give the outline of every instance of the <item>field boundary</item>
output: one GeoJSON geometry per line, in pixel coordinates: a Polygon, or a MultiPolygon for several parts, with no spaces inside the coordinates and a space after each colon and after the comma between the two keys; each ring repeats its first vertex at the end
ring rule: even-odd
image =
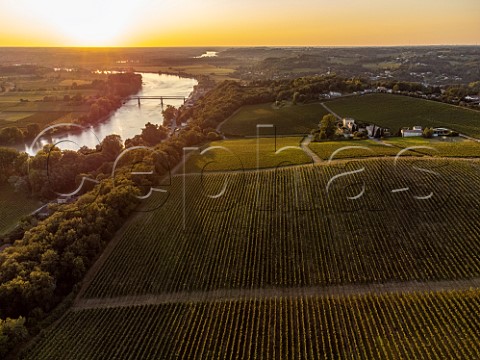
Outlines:
{"type": "Polygon", "coordinates": [[[460,290],[466,290],[474,288],[480,288],[480,277],[471,279],[422,282],[418,281],[363,284],[336,285],[305,287],[279,287],[244,289],[221,289],[217,290],[167,293],[158,294],[126,296],[110,298],[77,298],[72,308],[73,312],[90,309],[101,309],[119,307],[155,305],[170,303],[189,303],[244,300],[253,298],[259,300],[272,298],[291,297],[341,296],[374,294],[397,293],[434,292],[460,290]]]}
{"type": "Polygon", "coordinates": [[[336,117],[338,120],[342,120],[343,118],[332,110],[326,105],[322,102],[321,104],[324,109],[332,115],[336,117]]]}
{"type": "MultiPolygon", "coordinates": [[[[282,169],[292,169],[305,167],[330,166],[333,164],[341,164],[350,163],[354,161],[366,162],[371,161],[382,161],[395,160],[395,156],[393,155],[389,156],[375,156],[353,157],[347,157],[335,159],[330,161],[319,158],[320,162],[310,162],[303,164],[286,165],[275,167],[264,167],[257,169],[253,168],[249,168],[233,170],[228,170],[208,171],[203,173],[199,172],[176,173],[182,164],[178,164],[171,172],[172,179],[173,178],[185,176],[214,175],[219,175],[223,174],[227,175],[234,174],[255,172],[259,173],[276,171],[282,169]]],[[[423,160],[428,160],[437,161],[441,160],[450,161],[462,161],[466,162],[471,161],[480,161],[480,157],[457,157],[433,156],[416,151],[420,155],[403,155],[400,160],[414,161],[423,160]]]]}

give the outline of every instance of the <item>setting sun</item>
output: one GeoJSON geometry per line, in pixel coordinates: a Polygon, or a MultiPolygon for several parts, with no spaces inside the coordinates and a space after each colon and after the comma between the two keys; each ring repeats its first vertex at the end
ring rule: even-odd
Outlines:
{"type": "Polygon", "coordinates": [[[87,0],[77,3],[75,7],[69,2],[58,0],[53,0],[46,2],[38,2],[21,0],[13,4],[7,4],[4,9],[18,15],[17,18],[26,18],[32,28],[42,26],[41,34],[51,39],[52,44],[60,43],[75,46],[115,46],[121,44],[123,36],[135,26],[135,8],[138,4],[132,1],[99,2],[92,0],[87,0]]]}

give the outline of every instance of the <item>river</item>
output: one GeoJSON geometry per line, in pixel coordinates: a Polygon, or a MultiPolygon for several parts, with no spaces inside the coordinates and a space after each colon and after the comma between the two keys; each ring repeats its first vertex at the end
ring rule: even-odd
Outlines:
{"type": "MultiPolygon", "coordinates": [[[[33,154],[44,145],[48,143],[52,143],[62,149],[77,150],[82,146],[86,146],[90,148],[95,148],[107,135],[114,134],[120,135],[123,141],[141,133],[141,130],[147,122],[155,124],[162,124],[163,120],[162,111],[162,107],[159,100],[141,100],[141,106],[138,106],[137,100],[131,100],[127,102],[105,121],[98,125],[79,132],[71,133],[62,133],[62,135],[56,136],[50,138],[42,137],[35,143],[32,149],[30,147],[31,144],[27,144],[26,151],[33,154]]],[[[154,73],[141,73],[143,85],[141,91],[136,95],[151,96],[181,96],[188,97],[197,83],[195,79],[186,78],[170,75],[161,75],[154,73]]],[[[164,100],[164,107],[168,104],[178,107],[183,104],[183,100],[164,100]]],[[[59,130],[63,130],[60,126],[59,130]]]]}

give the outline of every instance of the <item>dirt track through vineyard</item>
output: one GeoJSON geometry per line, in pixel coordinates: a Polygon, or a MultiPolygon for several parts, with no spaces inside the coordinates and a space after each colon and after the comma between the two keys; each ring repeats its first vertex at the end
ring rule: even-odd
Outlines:
{"type": "Polygon", "coordinates": [[[166,293],[155,295],[147,295],[127,296],[111,298],[79,298],[73,306],[74,311],[98,308],[108,308],[147,305],[155,305],[169,303],[189,303],[215,301],[229,301],[249,299],[263,299],[299,296],[337,296],[394,293],[429,292],[459,290],[466,290],[472,288],[480,288],[480,278],[462,280],[421,282],[412,281],[408,282],[395,282],[380,284],[361,284],[303,287],[283,287],[250,289],[226,289],[205,291],[166,293]]]}

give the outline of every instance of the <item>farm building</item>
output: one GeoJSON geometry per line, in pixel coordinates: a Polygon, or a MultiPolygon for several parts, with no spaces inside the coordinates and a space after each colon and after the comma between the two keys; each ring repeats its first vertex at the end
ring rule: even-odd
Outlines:
{"type": "Polygon", "coordinates": [[[343,121],[343,126],[349,128],[351,130],[352,128],[355,124],[355,120],[351,118],[344,118],[343,121]]]}
{"type": "Polygon", "coordinates": [[[433,136],[446,136],[450,135],[451,131],[450,129],[444,128],[434,128],[433,131],[433,136]]]}
{"type": "Polygon", "coordinates": [[[343,95],[339,92],[330,91],[329,93],[330,97],[339,97],[343,95]]]}
{"type": "Polygon", "coordinates": [[[366,126],[367,133],[369,137],[379,138],[382,137],[386,136],[390,136],[390,129],[388,128],[384,128],[374,125],[368,125],[370,126],[366,126]]]}
{"type": "Polygon", "coordinates": [[[402,129],[401,131],[402,137],[419,137],[423,136],[423,128],[420,126],[415,126],[411,129],[402,129]]]}

